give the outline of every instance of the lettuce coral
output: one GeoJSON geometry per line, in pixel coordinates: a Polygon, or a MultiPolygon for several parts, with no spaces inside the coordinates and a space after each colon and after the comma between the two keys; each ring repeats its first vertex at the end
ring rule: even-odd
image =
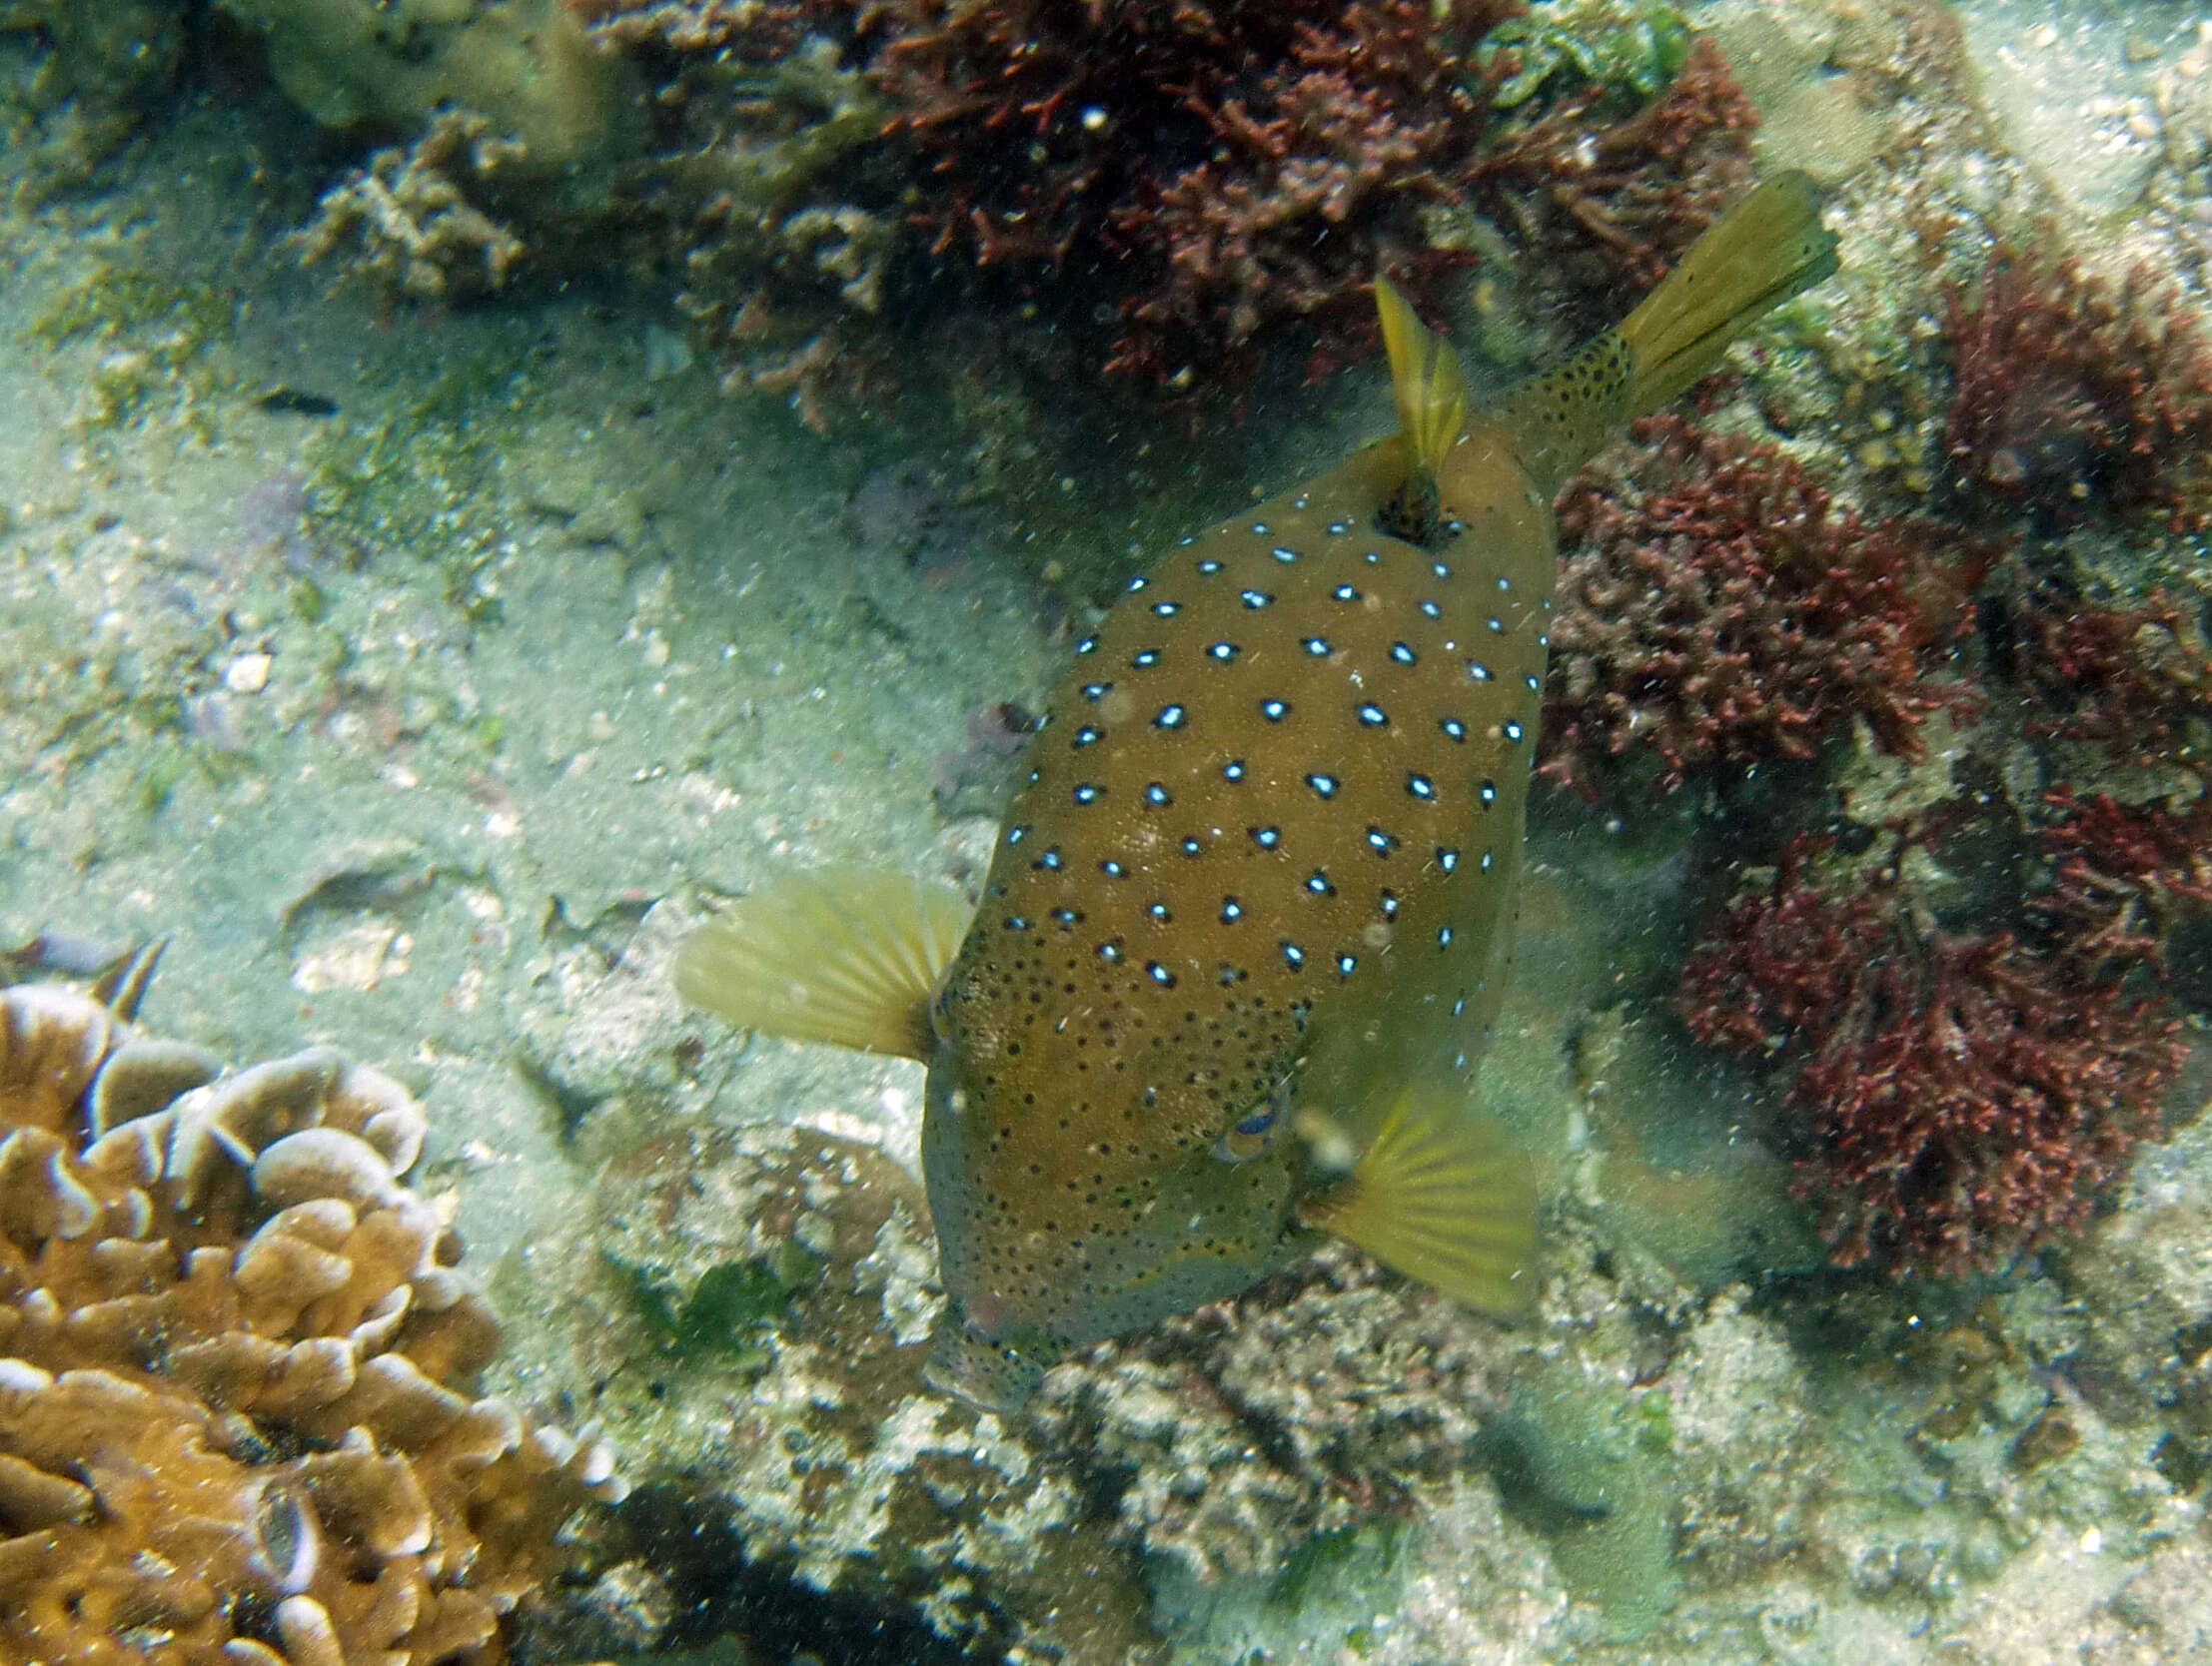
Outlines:
{"type": "Polygon", "coordinates": [[[452,1270],[461,1247],[429,1202],[403,1184],[426,1133],[422,1108],[393,1080],[322,1048],[229,1075],[204,1051],[146,1037],[97,1000],[54,986],[0,990],[0,1661],[336,1666],[348,1661],[493,1663],[505,1658],[500,1625],[548,1571],[554,1531],[585,1500],[620,1495],[608,1450],[471,1392],[500,1335],[492,1308],[452,1270]]]}

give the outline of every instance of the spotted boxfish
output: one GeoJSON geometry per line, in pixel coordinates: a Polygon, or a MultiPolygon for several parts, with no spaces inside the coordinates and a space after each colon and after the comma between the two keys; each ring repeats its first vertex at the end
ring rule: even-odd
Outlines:
{"type": "Polygon", "coordinates": [[[1836,267],[1814,187],[1794,173],[1760,185],[1717,223],[1626,321],[1484,414],[1474,414],[1456,355],[1386,280],[1376,285],[1400,427],[1307,483],[1189,538],[1127,587],[1058,684],[998,838],[979,904],[904,876],[844,869],[796,876],[742,898],[682,946],[675,981],[685,1001],[755,1030],[917,1059],[928,1066],[921,1157],[947,1299],[926,1369],[932,1385],[1001,1412],[1017,1407],[1063,1352],[1238,1292],[1336,1235],[1476,1308],[1511,1314],[1532,1297],[1535,1194],[1528,1161],[1493,1115],[1473,1103],[1471,1077],[1505,986],[1558,554],[1551,502],[1567,476],[1643,413],[1690,387],[1745,325],[1836,267]]]}

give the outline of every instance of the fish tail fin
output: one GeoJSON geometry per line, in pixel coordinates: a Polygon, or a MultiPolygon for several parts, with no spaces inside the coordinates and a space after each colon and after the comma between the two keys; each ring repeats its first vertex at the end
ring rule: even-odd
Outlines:
{"type": "Polygon", "coordinates": [[[865,869],[832,869],[790,877],[740,899],[685,940],[677,954],[673,980],[680,999],[737,1025],[792,1039],[927,1061],[933,1049],[927,1009],[945,969],[956,952],[972,910],[956,892],[902,875],[865,869]]]}
{"type": "Polygon", "coordinates": [[[1436,515],[1437,479],[1446,458],[1466,425],[1470,398],[1460,362],[1449,342],[1421,321],[1402,292],[1385,277],[1378,276],[1374,290],[1391,371],[1408,477],[1399,494],[1407,506],[1396,514],[1417,534],[1436,515]]]}
{"type": "Polygon", "coordinates": [[[1739,201],[1695,243],[1663,281],[1618,328],[1634,356],[1636,371],[1629,393],[1630,415],[1642,415],[1670,400],[1709,373],[1731,340],[1764,313],[1837,270],[1836,238],[1821,225],[1821,199],[1815,184],[1801,172],[1789,171],[1768,179],[1739,201]]]}
{"type": "Polygon", "coordinates": [[[1412,1088],[1394,1103],[1376,1135],[1345,1180],[1300,1208],[1301,1224],[1344,1238],[1396,1269],[1478,1309],[1507,1315],[1524,1310],[1534,1298],[1537,1237],[1534,1181],[1527,1157],[1494,1115],[1467,1104],[1461,1084],[1412,1088]]]}
{"type": "Polygon", "coordinates": [[[1668,402],[1711,371],[1733,339],[1766,312],[1836,271],[1836,238],[1821,225],[1819,191],[1802,172],[1788,171],[1766,180],[1728,210],[1620,326],[1591,342],[1563,364],[1526,384],[1509,402],[1507,421],[1519,440],[1523,463],[1540,485],[1554,490],[1631,419],[1668,402]]]}

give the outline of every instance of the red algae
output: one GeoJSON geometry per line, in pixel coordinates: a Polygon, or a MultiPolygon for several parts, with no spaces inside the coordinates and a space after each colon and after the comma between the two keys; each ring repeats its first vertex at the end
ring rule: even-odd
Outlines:
{"type": "Polygon", "coordinates": [[[1657,754],[1662,791],[1709,765],[1810,757],[1825,736],[1862,717],[1885,749],[1908,758],[1921,755],[1920,726],[1933,712],[1972,704],[1966,685],[1927,678],[1967,620],[1966,595],[1994,556],[1994,547],[1923,520],[1863,521],[1812,474],[1773,446],[1659,416],[1636,424],[1635,450],[1579,474],[1559,500],[1563,555],[1541,767],[1550,778],[1592,795],[1600,769],[1634,750],[1657,754]]]}
{"type": "Polygon", "coordinates": [[[1676,992],[1677,1011],[1697,1039],[1722,1051],[1795,1063],[1786,1101],[1806,1117],[1797,1191],[1819,1205],[1823,1233],[1839,1266],[1877,1260],[1895,1274],[1955,1275],[2001,1268],[2021,1254],[2080,1232],[2137,1142],[2158,1134],[2160,1101],[2183,1061],[2179,1026],[2158,1003],[2125,992],[2109,959],[2084,946],[2039,949],[2005,932],[1955,936],[1919,918],[1890,869],[1815,877],[1816,843],[1793,844],[1768,888],[1725,909],[1687,960],[1676,992]]]}
{"type": "Polygon", "coordinates": [[[1953,489],[1964,505],[1987,516],[2032,511],[2064,524],[2099,508],[2163,521],[2177,531],[2212,523],[2212,351],[2198,316],[2183,311],[2168,288],[2141,269],[2115,287],[2068,258],[2052,262],[2001,245],[1972,296],[1954,288],[1946,296],[1944,327],[1954,365],[1944,441],[1953,489]]]}

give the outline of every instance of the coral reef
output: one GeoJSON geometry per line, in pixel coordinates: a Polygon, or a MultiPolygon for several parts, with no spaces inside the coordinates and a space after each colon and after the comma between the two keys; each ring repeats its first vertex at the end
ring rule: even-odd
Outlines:
{"type": "Polygon", "coordinates": [[[1676,1010],[1699,1041],[1742,1056],[1795,1062],[1788,1102],[1808,1117],[1799,1187],[1820,1204],[1823,1232],[1843,1266],[1879,1257],[1894,1271],[1948,1275],[2005,1265],[2021,1253],[2079,1231],[2138,1141],[2158,1133],[2161,1097],[2181,1068],[2179,1029],[2157,1003],[2127,994],[2103,955],[2037,950],[2006,933],[1954,936],[1919,918],[1890,867],[1820,874],[1813,842],[1792,844],[1766,888],[1727,907],[1686,960],[1677,989],[1676,1010]]]}
{"type": "Polygon", "coordinates": [[[1634,749],[1656,754],[1659,786],[1671,789],[1705,765],[1810,756],[1825,736],[1861,718],[1889,752],[1917,757],[1920,725],[1933,712],[1971,702],[1963,686],[1927,678],[1937,651],[1966,623],[1965,597],[1991,556],[1988,548],[1923,520],[1862,521],[1809,472],[1772,446],[1659,416],[1636,425],[1633,449],[1618,450],[1571,481],[1559,502],[1563,557],[1542,748],[1544,774],[1591,794],[1601,769],[1634,749]]]}
{"type": "Polygon", "coordinates": [[[452,1270],[461,1249],[433,1206],[403,1184],[426,1132],[422,1109],[392,1080],[321,1049],[227,1076],[205,1052],[141,1035],[95,999],[33,984],[0,992],[0,1657],[121,1663],[154,1648],[176,1662],[500,1661],[502,1620],[554,1568],[553,1532],[580,1503],[620,1495],[607,1450],[469,1390],[500,1337],[492,1308],[452,1270]]]}
{"type": "Polygon", "coordinates": [[[1952,488],[1962,504],[1985,515],[2031,511],[2064,524],[2095,509],[2159,520],[2180,531],[2212,520],[2212,354],[2199,319],[2182,311],[2165,283],[2140,268],[2115,287],[2075,261],[1999,246],[1971,296],[1955,286],[1946,294],[1944,326],[1954,377],[1944,440],[1952,488]]]}
{"type": "Polygon", "coordinates": [[[438,113],[410,148],[382,150],[321,197],[315,218],[302,234],[304,260],[312,263],[345,251],[350,275],[366,277],[381,291],[419,301],[464,298],[501,288],[525,249],[519,237],[471,199],[470,187],[480,187],[521,151],[519,143],[495,135],[485,117],[448,110],[438,113]]]}

